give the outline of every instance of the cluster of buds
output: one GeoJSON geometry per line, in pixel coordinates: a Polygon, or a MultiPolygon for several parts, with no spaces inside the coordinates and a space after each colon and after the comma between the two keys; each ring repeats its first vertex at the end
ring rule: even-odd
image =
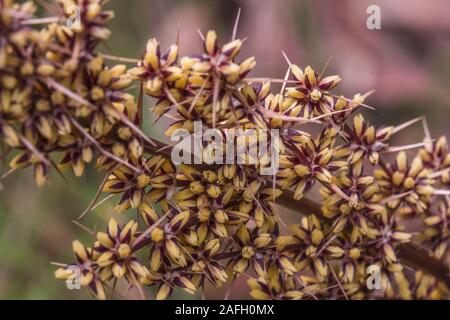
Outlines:
{"type": "MultiPolygon", "coordinates": [[[[202,35],[203,53],[179,58],[178,45],[174,44],[162,55],[157,39],[149,40],[142,58],[130,70],[124,65],[107,66],[96,45],[110,36],[105,24],[114,14],[103,10],[104,0],[56,0],[55,21],[39,29],[31,26],[43,20],[34,18],[35,7],[30,1],[20,5],[11,0],[0,0],[0,136],[7,158],[11,153],[11,171],[33,166],[37,185],[44,185],[53,166],[61,173],[69,167],[75,176],[82,176],[87,165],[92,164],[105,176],[98,191],[122,196],[114,211],[126,217],[135,210],[142,219],[120,225],[111,217],[105,232],[98,232],[91,246],[86,247],[78,241],[73,242],[75,265],[80,271],[80,284],[88,288],[98,299],[104,299],[106,290],[119,280],[139,288],[144,298],[148,293],[145,287],[156,287],[156,299],[165,299],[178,287],[191,294],[203,291],[207,283],[219,287],[242,276],[247,276],[250,295],[255,299],[380,298],[446,298],[450,295],[444,280],[413,267],[399,257],[399,251],[406,242],[417,241],[439,259],[446,259],[450,252],[449,187],[450,155],[445,138],[407,146],[389,146],[389,140],[397,132],[416,122],[379,128],[369,125],[359,112],[369,94],[357,94],[351,99],[331,93],[342,79],[338,76],[321,76],[309,66],[303,69],[289,61],[289,71],[285,79],[249,78],[248,73],[256,66],[255,58],[239,59],[243,40],[235,39],[221,46],[214,30],[202,35]],[[201,121],[203,130],[215,128],[225,135],[234,130],[279,130],[280,138],[279,157],[280,171],[262,176],[263,161],[230,162],[175,165],[163,144],[155,141],[142,132],[142,100],[137,101],[126,91],[133,83],[142,88],[142,93],[157,99],[151,109],[157,119],[174,119],[165,132],[169,136],[179,128],[194,133],[194,121],[201,121]],[[287,231],[274,203],[288,203],[303,217],[287,231]],[[374,291],[367,283],[369,266],[378,268],[381,288],[374,291]],[[422,220],[424,226],[416,240],[407,229],[406,218],[422,220]],[[75,29],[57,22],[70,18],[70,8],[76,4],[79,11],[79,23],[75,29]],[[321,206],[303,207],[303,202],[316,187],[323,199],[321,206]],[[299,129],[308,122],[322,128],[317,136],[299,129]],[[271,88],[274,82],[282,82],[281,91],[276,92],[271,88]],[[411,162],[406,155],[420,148],[411,162]],[[390,163],[387,154],[396,152],[396,159],[390,163]]],[[[57,279],[72,280],[76,277],[70,264],[55,271],[57,279]]],[[[244,141],[236,138],[238,148],[244,141]]]]}

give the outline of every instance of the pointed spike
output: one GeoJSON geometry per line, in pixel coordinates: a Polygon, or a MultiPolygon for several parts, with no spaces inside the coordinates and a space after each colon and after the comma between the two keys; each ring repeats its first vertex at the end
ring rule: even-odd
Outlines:
{"type": "Polygon", "coordinates": [[[71,122],[78,130],[83,135],[104,155],[109,158],[114,160],[115,161],[124,165],[136,172],[139,173],[142,171],[133,165],[111,153],[102,148],[98,141],[87,132],[84,127],[79,124],[75,119],[71,117],[70,120],[71,122]]]}
{"type": "Polygon", "coordinates": [[[325,259],[329,268],[330,269],[333,276],[337,282],[339,286],[339,287],[343,294],[346,300],[350,300],[349,299],[346,292],[343,287],[342,284],[339,279],[331,265],[325,257],[325,259]]]}
{"type": "Polygon", "coordinates": [[[206,85],[207,81],[209,81],[209,75],[204,81],[201,86],[199,90],[196,94],[190,106],[188,113],[190,114],[195,106],[200,96],[203,92],[206,85]]]}
{"type": "Polygon", "coordinates": [[[438,189],[434,189],[433,194],[436,195],[442,195],[449,196],[450,194],[450,190],[438,189]]]}
{"type": "Polygon", "coordinates": [[[229,298],[233,285],[234,284],[236,279],[233,279],[232,282],[231,280],[228,288],[225,294],[224,299],[225,300],[229,300],[229,298]]]}
{"type": "Polygon", "coordinates": [[[399,199],[404,197],[411,193],[412,193],[412,191],[408,191],[400,194],[396,194],[382,200],[380,203],[384,205],[385,204],[393,200],[399,199]]]}
{"type": "Polygon", "coordinates": [[[58,6],[54,3],[50,3],[44,0],[36,0],[36,2],[46,10],[51,13],[57,15],[64,16],[64,10],[60,7],[58,6]]]}
{"type": "Polygon", "coordinates": [[[153,224],[146,230],[141,234],[139,236],[135,241],[133,245],[133,249],[137,247],[139,243],[145,239],[156,227],[160,225],[163,221],[171,212],[170,210],[167,212],[162,216],[153,224]]]}
{"type": "Polygon", "coordinates": [[[337,185],[333,184],[332,183],[331,188],[332,190],[342,198],[350,202],[353,202],[353,199],[349,196],[344,193],[337,185]]]}
{"type": "Polygon", "coordinates": [[[114,54],[114,51],[106,41],[102,41],[101,44],[112,54],[114,54]]]}
{"type": "Polygon", "coordinates": [[[181,30],[180,23],[177,23],[177,28],[176,39],[176,43],[177,47],[179,46],[180,34],[181,30]]]}
{"type": "Polygon", "coordinates": [[[373,94],[373,93],[377,90],[373,89],[371,90],[366,93],[361,96],[365,98],[366,98],[373,94]]]}
{"type": "Polygon", "coordinates": [[[68,186],[69,184],[69,183],[67,179],[62,172],[58,167],[55,162],[51,159],[50,160],[50,161],[52,165],[52,166],[64,181],[68,186]]]}
{"type": "Polygon", "coordinates": [[[129,120],[127,116],[114,109],[112,109],[114,112],[122,122],[130,128],[135,134],[139,135],[142,139],[148,143],[153,146],[156,146],[156,143],[151,139],[144,133],[143,134],[142,130],[131,121],[129,120]]]}
{"type": "Polygon", "coordinates": [[[82,224],[79,222],[75,220],[70,220],[76,225],[90,234],[90,235],[95,236],[95,232],[82,224]]]}
{"type": "Polygon", "coordinates": [[[16,171],[18,169],[16,168],[11,168],[0,176],[0,179],[3,179],[10,175],[12,173],[16,171]]]}
{"type": "Polygon", "coordinates": [[[108,200],[115,196],[114,194],[111,194],[105,197],[94,205],[89,211],[91,212],[95,210],[98,207],[104,203],[108,200]]]}
{"type": "Polygon", "coordinates": [[[427,121],[425,117],[423,117],[422,120],[422,124],[424,132],[425,138],[426,139],[431,140],[431,135],[427,121]]]}
{"type": "Polygon", "coordinates": [[[329,96],[337,99],[341,99],[351,103],[355,103],[356,104],[364,107],[371,110],[376,110],[375,108],[363,103],[360,103],[356,101],[349,99],[345,97],[335,95],[328,92],[323,92],[324,95],[328,95],[329,96]]]}
{"type": "Polygon", "coordinates": [[[277,215],[276,216],[277,220],[280,222],[283,227],[287,229],[289,228],[286,222],[284,222],[284,221],[279,214],[277,215]]]}
{"type": "Polygon", "coordinates": [[[395,152],[412,149],[421,147],[426,145],[427,143],[435,141],[433,140],[427,140],[423,142],[406,145],[400,146],[394,146],[390,147],[380,152],[385,153],[390,153],[395,152]]]}
{"type": "Polygon", "coordinates": [[[287,83],[286,81],[288,80],[290,74],[291,66],[289,65],[285,74],[284,80],[281,87],[280,92],[281,95],[284,91],[287,83]]]}
{"type": "Polygon", "coordinates": [[[250,83],[253,82],[265,82],[282,83],[290,83],[294,84],[298,82],[294,80],[288,80],[276,78],[264,77],[255,77],[253,78],[246,78],[242,80],[246,81],[250,83]]]}
{"type": "Polygon", "coordinates": [[[450,172],[450,167],[448,168],[434,172],[429,175],[429,177],[433,179],[441,176],[442,175],[448,173],[446,172],[450,172]]]}
{"type": "Polygon", "coordinates": [[[143,289],[141,285],[137,279],[136,278],[135,274],[132,272],[130,272],[130,274],[133,280],[134,286],[137,288],[142,300],[146,300],[146,297],[143,289]]]}
{"type": "Polygon", "coordinates": [[[51,262],[53,261],[49,262],[49,264],[60,267],[67,267],[68,265],[68,264],[56,262],[51,262]]]}
{"type": "Polygon", "coordinates": [[[95,110],[97,109],[97,106],[96,106],[90,102],[80,96],[64,86],[58,83],[52,79],[47,79],[47,85],[54,88],[62,93],[68,97],[76,101],[81,104],[87,105],[95,110]]]}
{"type": "Polygon", "coordinates": [[[197,28],[197,31],[202,41],[205,41],[205,38],[203,34],[200,29],[197,28]]]}
{"type": "Polygon", "coordinates": [[[332,59],[332,56],[330,56],[327,61],[322,70],[320,73],[318,78],[321,78],[325,71],[332,59]]]}
{"type": "Polygon", "coordinates": [[[143,82],[141,82],[139,90],[138,102],[137,106],[138,110],[138,114],[137,116],[136,123],[142,130],[143,124],[143,86],[143,82]]]}
{"type": "Polygon", "coordinates": [[[282,53],[285,59],[289,66],[290,68],[292,65],[292,64],[288,57],[287,56],[285,52],[286,51],[282,51],[282,53]]]}
{"type": "Polygon", "coordinates": [[[20,23],[23,25],[32,25],[47,24],[58,23],[62,21],[62,18],[58,17],[46,17],[44,18],[34,18],[25,20],[20,23]]]}
{"type": "Polygon", "coordinates": [[[99,53],[99,57],[100,56],[106,60],[109,60],[119,62],[134,64],[137,64],[141,61],[137,59],[123,57],[119,56],[112,55],[101,53],[99,53]]]}
{"type": "Polygon", "coordinates": [[[296,278],[298,282],[302,285],[306,292],[316,300],[320,300],[319,299],[307,286],[304,282],[299,275],[295,275],[296,278]]]}
{"type": "Polygon", "coordinates": [[[40,151],[36,149],[34,145],[23,136],[20,133],[19,137],[20,141],[24,144],[26,148],[37,156],[40,160],[42,162],[48,166],[52,165],[51,164],[50,161],[46,158],[45,157],[40,151]]]}
{"type": "Polygon", "coordinates": [[[321,123],[317,121],[319,120],[332,115],[352,110],[350,109],[344,109],[331,112],[309,119],[301,117],[298,117],[286,116],[262,107],[258,107],[258,110],[265,114],[267,116],[271,118],[279,119],[287,121],[296,122],[300,124],[309,123],[321,123]]]}
{"type": "Polygon", "coordinates": [[[220,88],[219,86],[220,84],[220,80],[216,77],[214,77],[214,81],[213,96],[213,103],[212,107],[213,115],[212,113],[213,119],[212,118],[213,128],[217,127],[216,126],[216,106],[218,101],[218,97],[220,88]]]}

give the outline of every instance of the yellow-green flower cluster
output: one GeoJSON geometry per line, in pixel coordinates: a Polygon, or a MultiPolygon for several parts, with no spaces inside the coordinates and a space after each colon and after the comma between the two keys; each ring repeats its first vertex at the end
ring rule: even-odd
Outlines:
{"type": "Polygon", "coordinates": [[[105,175],[99,191],[121,196],[114,210],[128,220],[129,211],[136,211],[140,219],[120,224],[112,217],[104,231],[97,232],[90,246],[73,241],[74,264],[62,266],[55,274],[57,278],[72,281],[75,277],[99,299],[106,299],[106,290],[119,279],[139,288],[144,296],[146,287],[157,287],[155,299],[165,299],[178,287],[189,293],[203,291],[208,282],[218,287],[241,276],[248,277],[249,293],[255,299],[279,299],[448,298],[448,289],[444,282],[418,269],[406,268],[407,262],[400,260],[399,249],[406,243],[417,240],[439,259],[447,259],[449,252],[449,187],[450,155],[445,138],[424,141],[416,155],[410,146],[390,147],[388,139],[408,125],[376,128],[368,123],[359,112],[369,94],[358,94],[350,99],[332,93],[342,79],[338,76],[321,76],[309,66],[303,69],[289,62],[290,78],[276,80],[283,82],[282,90],[273,90],[271,80],[247,77],[256,64],[255,57],[240,59],[239,54],[244,41],[237,38],[221,45],[214,30],[202,35],[203,52],[180,58],[178,44],[173,44],[162,54],[157,39],[149,39],[143,56],[130,70],[124,65],[107,65],[95,47],[111,35],[105,24],[114,14],[103,9],[104,0],[57,0],[55,9],[58,21],[36,28],[32,26],[35,9],[33,2],[20,3],[10,0],[0,0],[0,138],[12,170],[33,166],[37,185],[44,184],[52,167],[61,172],[70,167],[75,176],[83,176],[86,166],[93,163],[105,175]],[[281,144],[279,151],[280,169],[274,176],[261,175],[262,161],[205,165],[173,164],[168,146],[155,142],[142,131],[142,99],[138,102],[126,91],[133,83],[142,88],[142,93],[156,99],[151,109],[157,118],[174,119],[165,132],[170,136],[177,128],[194,132],[194,121],[201,121],[203,129],[216,128],[224,132],[249,129],[279,129],[281,144]],[[276,203],[281,198],[299,206],[300,222],[285,227],[276,203]],[[367,267],[380,269],[381,290],[372,290],[367,284],[367,267]],[[307,213],[301,202],[316,189],[322,198],[321,205],[307,213]],[[405,222],[406,217],[424,222],[420,235],[414,240],[405,222]],[[80,10],[80,24],[70,29],[64,22],[71,16],[70,8],[77,5],[80,10]],[[303,131],[307,122],[320,127],[318,135],[303,131]],[[397,153],[394,160],[389,160],[389,153],[397,153]]]}

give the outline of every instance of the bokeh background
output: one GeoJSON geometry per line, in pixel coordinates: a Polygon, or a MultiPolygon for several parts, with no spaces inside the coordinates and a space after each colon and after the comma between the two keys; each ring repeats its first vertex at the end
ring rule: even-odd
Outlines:
{"type": "MultiPolygon", "coordinates": [[[[106,45],[99,46],[101,52],[127,57],[140,58],[148,38],[157,37],[164,48],[176,41],[177,25],[180,30],[181,55],[192,54],[202,49],[197,29],[205,32],[209,29],[216,29],[223,44],[230,39],[238,7],[242,8],[238,37],[247,39],[240,57],[255,55],[258,63],[252,76],[283,77],[287,67],[281,52],[285,51],[290,60],[302,67],[310,65],[320,72],[330,58],[325,74],[340,74],[344,79],[335,92],[349,96],[375,89],[375,93],[367,101],[378,110],[363,113],[375,124],[398,124],[423,114],[427,117],[433,136],[443,135],[450,136],[450,40],[450,0],[339,0],[213,0],[209,1],[179,0],[111,0],[107,7],[115,11],[116,17],[110,25],[113,35],[106,45]],[[370,30],[366,27],[367,7],[374,4],[381,8],[381,30],[370,30]]],[[[52,261],[71,261],[71,241],[76,238],[89,242],[92,236],[73,222],[88,205],[95,192],[100,178],[92,168],[83,179],[73,179],[67,174],[68,184],[54,173],[47,187],[37,188],[34,184],[31,170],[13,174],[1,180],[0,190],[0,299],[68,299],[91,298],[85,290],[68,290],[63,282],[54,280],[52,261]]],[[[92,229],[101,228],[112,214],[116,198],[99,207],[80,222],[92,229]]],[[[395,136],[395,145],[420,142],[423,136],[422,128],[417,125],[395,136]]],[[[239,290],[245,279],[241,279],[233,287],[230,298],[245,298],[245,290],[239,290]]],[[[207,298],[222,298],[225,290],[209,289],[206,293],[207,298]]],[[[161,137],[161,129],[147,128],[149,134],[161,137]]],[[[131,289],[126,293],[128,298],[140,297],[131,289]]],[[[194,298],[178,293],[174,298],[194,298]]],[[[284,213],[288,221],[293,218],[284,213]]],[[[147,99],[146,106],[153,102],[147,99]]],[[[120,289],[127,290],[123,283],[120,289]]]]}

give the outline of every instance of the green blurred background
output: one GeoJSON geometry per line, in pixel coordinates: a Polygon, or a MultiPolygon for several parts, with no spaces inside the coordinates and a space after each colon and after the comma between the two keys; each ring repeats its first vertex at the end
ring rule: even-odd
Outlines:
{"type": "MultiPolygon", "coordinates": [[[[398,124],[417,116],[426,115],[433,135],[449,135],[450,94],[448,88],[450,77],[450,20],[447,15],[450,10],[450,2],[445,0],[387,0],[383,1],[369,0],[314,1],[302,0],[223,0],[219,1],[135,0],[111,0],[107,7],[115,11],[116,17],[110,25],[113,34],[107,45],[101,45],[99,50],[105,53],[137,58],[141,56],[147,40],[152,37],[159,38],[163,49],[176,41],[177,25],[180,29],[180,43],[182,56],[202,50],[197,28],[205,32],[209,29],[216,29],[223,44],[230,39],[238,7],[242,8],[238,37],[247,38],[240,57],[255,55],[258,63],[252,76],[283,77],[287,66],[280,51],[285,51],[291,61],[303,67],[310,63],[319,73],[331,56],[325,74],[340,74],[344,80],[336,91],[351,97],[354,93],[376,90],[367,102],[378,110],[364,113],[376,124],[398,124]],[[381,30],[370,30],[366,27],[367,7],[372,4],[380,5],[381,13],[381,30]]],[[[52,261],[61,262],[72,261],[71,243],[76,237],[88,243],[92,240],[90,234],[73,223],[88,204],[95,192],[101,178],[92,168],[83,179],[75,179],[67,172],[68,184],[54,173],[50,182],[44,189],[34,186],[31,169],[12,174],[1,180],[0,203],[0,299],[60,299],[91,298],[86,290],[68,290],[63,282],[54,280],[52,261]]],[[[109,217],[118,198],[114,198],[102,205],[80,222],[94,230],[102,228],[109,217]]],[[[418,142],[423,138],[422,128],[418,125],[398,135],[394,140],[396,145],[418,142]]],[[[222,298],[224,290],[209,289],[206,293],[207,298],[222,298]]],[[[241,290],[233,290],[230,298],[243,298],[241,290]]],[[[147,128],[150,135],[161,136],[161,130],[147,128]]],[[[126,297],[133,298],[140,297],[131,290],[126,297]]],[[[196,298],[176,294],[177,298],[196,298]]],[[[240,286],[244,280],[239,280],[235,288],[240,286]]],[[[153,101],[146,100],[147,107],[153,101]]]]}

